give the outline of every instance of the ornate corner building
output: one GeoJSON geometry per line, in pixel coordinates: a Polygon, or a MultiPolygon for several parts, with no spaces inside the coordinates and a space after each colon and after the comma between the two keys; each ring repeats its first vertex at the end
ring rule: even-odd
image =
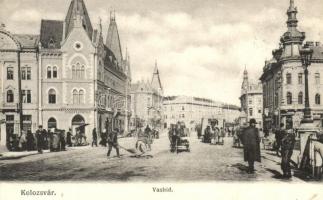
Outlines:
{"type": "Polygon", "coordinates": [[[115,13],[110,13],[110,22],[105,44],[103,38],[101,20],[97,29],[93,29],[85,4],[83,0],[71,0],[65,19],[61,21],[53,20],[41,20],[40,35],[21,35],[10,33],[3,24],[0,29],[0,88],[1,92],[0,105],[0,119],[5,123],[1,123],[1,144],[5,144],[11,134],[20,134],[20,129],[35,131],[40,124],[46,129],[55,128],[67,130],[71,127],[73,132],[77,126],[87,124],[83,130],[89,138],[93,128],[97,128],[98,132],[102,131],[105,127],[107,122],[112,126],[127,131],[131,114],[130,109],[130,92],[131,78],[130,61],[128,53],[123,57],[116,21],[115,13]]]}
{"type": "MultiPolygon", "coordinates": [[[[271,60],[265,62],[263,73],[259,79],[262,81],[263,87],[264,119],[265,123],[265,129],[278,128],[280,123],[283,122],[286,126],[286,128],[298,128],[303,117],[303,111],[305,107],[305,91],[304,68],[301,60],[300,51],[305,39],[305,32],[300,32],[297,27],[298,23],[297,16],[298,11],[295,5],[294,0],[290,0],[290,5],[287,11],[288,20],[287,21],[287,30],[281,37],[278,49],[273,50],[273,56],[271,60]]],[[[322,127],[323,113],[323,108],[321,100],[322,88],[321,74],[323,73],[323,48],[319,42],[306,42],[305,44],[313,50],[312,64],[308,67],[309,93],[309,101],[312,112],[312,116],[316,125],[322,127]]]]}

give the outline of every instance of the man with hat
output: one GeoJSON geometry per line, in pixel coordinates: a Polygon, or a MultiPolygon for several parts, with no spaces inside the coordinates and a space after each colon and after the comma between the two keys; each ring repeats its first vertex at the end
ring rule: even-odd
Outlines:
{"type": "Polygon", "coordinates": [[[254,173],[254,162],[256,161],[261,162],[260,153],[260,143],[259,132],[257,128],[256,127],[256,120],[252,118],[249,122],[249,126],[243,130],[243,132],[241,136],[243,147],[244,145],[244,160],[248,162],[249,167],[248,168],[248,173],[254,173]]]}
{"type": "Polygon", "coordinates": [[[37,145],[37,149],[39,153],[43,153],[44,143],[44,138],[46,134],[46,132],[42,127],[42,125],[39,125],[39,127],[37,131],[36,132],[37,145]]]}

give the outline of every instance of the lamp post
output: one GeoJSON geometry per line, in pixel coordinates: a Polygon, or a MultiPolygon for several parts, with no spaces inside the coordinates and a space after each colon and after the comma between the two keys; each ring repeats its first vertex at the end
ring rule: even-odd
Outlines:
{"type": "Polygon", "coordinates": [[[310,66],[313,53],[313,49],[311,49],[307,46],[303,46],[305,47],[301,49],[300,50],[301,61],[304,68],[305,84],[305,101],[304,116],[301,122],[298,133],[299,133],[300,147],[300,153],[298,157],[298,166],[303,169],[306,163],[306,159],[302,159],[304,158],[304,151],[308,140],[310,135],[315,134],[317,133],[317,129],[314,125],[311,113],[309,101],[309,96],[308,75],[308,66],[310,66]]]}
{"type": "Polygon", "coordinates": [[[309,101],[308,80],[308,66],[310,66],[313,53],[313,50],[307,47],[300,49],[301,60],[304,68],[305,82],[305,101],[304,116],[301,122],[302,123],[313,123],[312,116],[311,118],[311,113],[309,101]]]}

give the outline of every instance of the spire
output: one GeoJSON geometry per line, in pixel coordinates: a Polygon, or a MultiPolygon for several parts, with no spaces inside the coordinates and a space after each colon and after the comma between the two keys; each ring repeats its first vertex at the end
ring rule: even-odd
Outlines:
{"type": "MultiPolygon", "coordinates": [[[[296,16],[298,12],[294,2],[294,0],[290,0],[290,4],[288,9],[287,12],[288,19],[286,23],[287,23],[288,31],[284,33],[280,40],[283,46],[288,45],[292,43],[297,44],[302,44],[305,38],[305,34],[304,32],[300,32],[297,28],[298,21],[296,16]]],[[[287,54],[289,55],[291,53],[287,54]]],[[[291,54],[292,56],[293,54],[293,53],[291,54]]]]}
{"type": "Polygon", "coordinates": [[[87,33],[90,39],[91,38],[92,38],[93,29],[87,10],[83,0],[72,0],[69,7],[65,20],[65,38],[69,35],[73,28],[83,27],[84,29],[87,33]]]}
{"type": "Polygon", "coordinates": [[[154,89],[158,89],[163,90],[163,89],[160,78],[157,64],[157,60],[155,60],[155,65],[152,79],[151,84],[154,89]]]}
{"type": "Polygon", "coordinates": [[[246,64],[245,67],[243,75],[243,79],[245,80],[248,79],[248,72],[246,68],[246,64]]]}
{"type": "Polygon", "coordinates": [[[108,30],[108,32],[106,40],[106,45],[114,54],[116,58],[119,63],[122,63],[123,58],[122,55],[120,40],[115,16],[115,11],[111,11],[110,14],[110,22],[108,30]]]}
{"type": "Polygon", "coordinates": [[[297,25],[298,21],[296,16],[298,12],[296,6],[295,8],[294,0],[290,0],[290,5],[287,11],[288,18],[287,23],[288,28],[297,27],[297,25]]]}

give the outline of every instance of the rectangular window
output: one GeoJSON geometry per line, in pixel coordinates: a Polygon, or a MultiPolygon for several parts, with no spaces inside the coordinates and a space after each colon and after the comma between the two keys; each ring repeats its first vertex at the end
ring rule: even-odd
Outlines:
{"type": "Polygon", "coordinates": [[[249,104],[252,104],[252,99],[249,99],[249,104]]]}
{"type": "Polygon", "coordinates": [[[6,122],[13,122],[14,120],[14,115],[6,115],[6,122]]]}
{"type": "Polygon", "coordinates": [[[251,108],[249,108],[249,116],[253,116],[253,109],[251,108]]]}
{"type": "Polygon", "coordinates": [[[14,78],[14,72],[12,71],[14,71],[13,68],[14,67],[8,67],[7,70],[7,80],[13,80],[14,78]]]}
{"type": "Polygon", "coordinates": [[[303,78],[301,77],[303,77],[302,73],[299,73],[298,76],[298,84],[303,84],[303,78]]]}
{"type": "Polygon", "coordinates": [[[288,84],[292,84],[292,75],[289,73],[287,73],[286,76],[286,83],[288,84]]]}
{"type": "Polygon", "coordinates": [[[26,122],[31,122],[32,120],[32,116],[30,115],[23,115],[23,121],[26,122]]]}
{"type": "Polygon", "coordinates": [[[27,80],[31,80],[31,67],[27,67],[27,73],[26,71],[27,77],[26,76],[27,80]]]}
{"type": "Polygon", "coordinates": [[[26,67],[22,67],[21,70],[21,78],[22,80],[26,80],[26,67]]]}
{"type": "Polygon", "coordinates": [[[31,103],[31,90],[22,90],[22,97],[23,103],[31,103]]]}

